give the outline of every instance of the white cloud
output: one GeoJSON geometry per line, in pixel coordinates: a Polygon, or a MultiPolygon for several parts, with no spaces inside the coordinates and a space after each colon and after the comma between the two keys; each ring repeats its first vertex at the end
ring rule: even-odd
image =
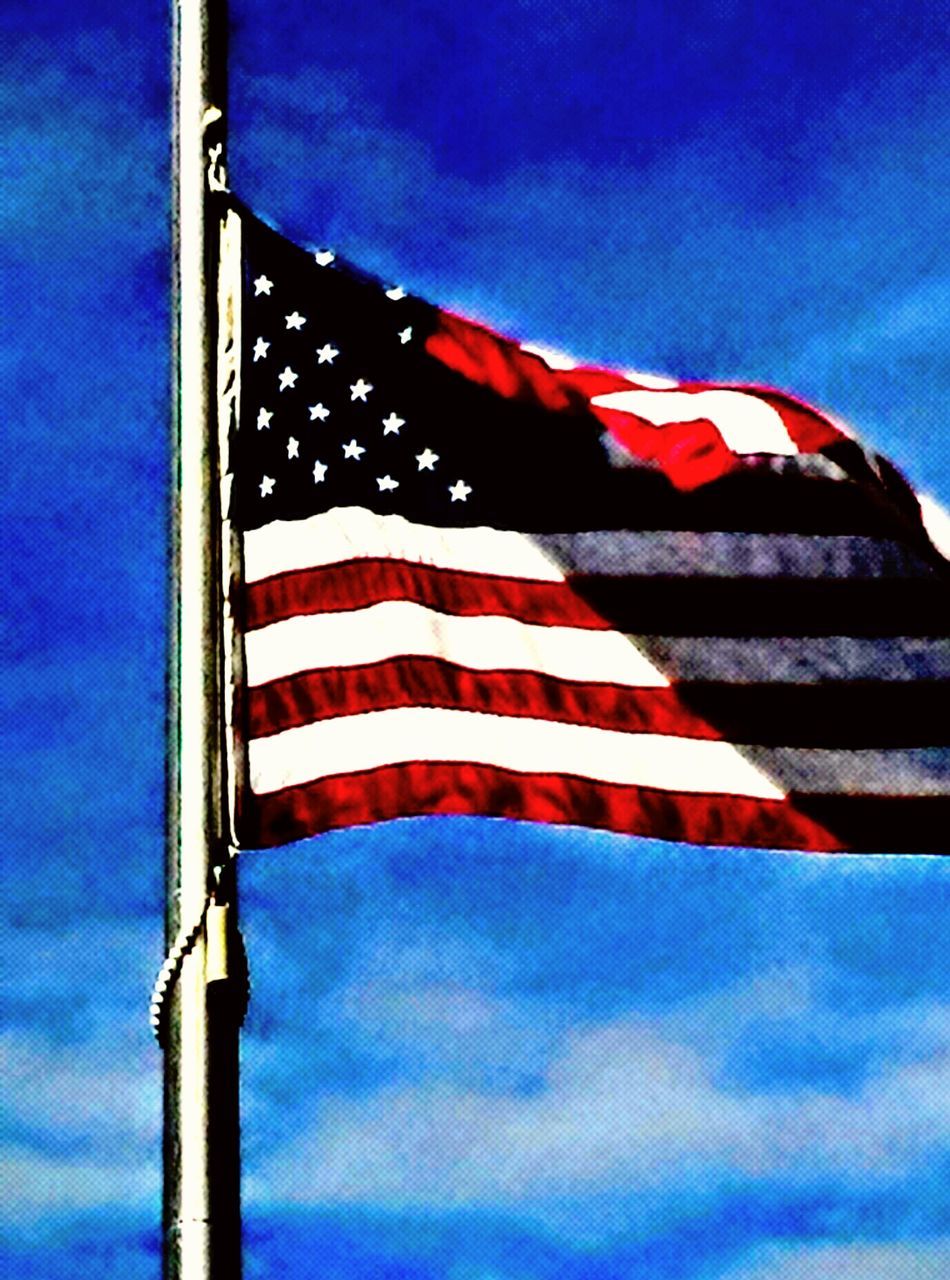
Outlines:
{"type": "Polygon", "coordinates": [[[116,1024],[102,1030],[96,1042],[50,1044],[46,1039],[32,1032],[6,1031],[0,1038],[0,1101],[7,1116],[16,1124],[47,1133],[51,1141],[69,1138],[99,1146],[108,1137],[120,1136],[124,1142],[144,1142],[156,1139],[160,1131],[158,1082],[152,1083],[158,1055],[143,1034],[137,1046],[128,1028],[116,1024]]]}
{"type": "Polygon", "coordinates": [[[52,1043],[36,1033],[7,1030],[0,1039],[0,1107],[6,1144],[2,1157],[6,1177],[2,1214],[9,1218],[75,1208],[95,1208],[142,1203],[158,1185],[160,1161],[160,1072],[155,1051],[130,1028],[116,1021],[93,1041],[52,1043]]]}
{"type": "MultiPolygon", "coordinates": [[[[150,1047],[145,1010],[151,982],[161,961],[161,920],[143,914],[141,905],[129,903],[126,917],[107,914],[112,904],[101,896],[86,916],[49,907],[49,901],[35,904],[41,923],[21,924],[11,903],[0,906],[3,928],[0,943],[0,995],[24,1009],[67,1008],[69,1015],[50,1025],[48,1039],[37,1038],[36,1049],[46,1056],[72,1053],[80,1042],[92,1052],[107,1054],[119,1044],[134,1046],[136,1052],[150,1047]]],[[[9,1035],[0,1035],[0,1052],[12,1052],[9,1035]]],[[[146,888],[141,897],[147,902],[146,888]]]]}
{"type": "Polygon", "coordinates": [[[719,1082],[720,1053],[700,1051],[685,1038],[662,1034],[654,1023],[630,1017],[567,1035],[536,1093],[491,1093],[441,1083],[387,1087],[359,1100],[342,1096],[324,1097],[311,1128],[248,1171],[251,1202],[368,1205],[435,1210],[461,1205],[501,1209],[547,1220],[570,1200],[574,1231],[585,1203],[593,1215],[583,1228],[595,1235],[620,1220],[628,1230],[633,1219],[616,1214],[617,1201],[651,1203],[684,1194],[696,1205],[742,1185],[782,1183],[800,1189],[832,1182],[857,1190],[883,1186],[917,1171],[950,1143],[950,1041],[924,1059],[871,1077],[855,1094],[794,1090],[764,1093],[734,1092],[719,1082]]]}
{"type": "Polygon", "coordinates": [[[157,1161],[144,1161],[139,1151],[125,1160],[110,1160],[92,1157],[70,1161],[57,1157],[40,1155],[7,1145],[0,1147],[0,1163],[4,1171],[4,1193],[0,1213],[0,1220],[20,1234],[29,1223],[49,1222],[52,1216],[115,1207],[124,1211],[152,1207],[157,1214],[160,1194],[160,1169],[157,1161]]]}
{"type": "Polygon", "coordinates": [[[751,1256],[722,1273],[716,1280],[825,1280],[833,1276],[837,1280],[943,1280],[950,1272],[950,1238],[921,1242],[831,1244],[800,1246],[772,1245],[756,1250],[751,1256]]]}

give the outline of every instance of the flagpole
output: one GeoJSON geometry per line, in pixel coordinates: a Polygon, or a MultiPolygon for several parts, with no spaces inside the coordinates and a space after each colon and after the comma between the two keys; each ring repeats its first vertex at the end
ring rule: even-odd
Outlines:
{"type": "Polygon", "coordinates": [[[168,738],[168,837],[166,929],[169,945],[196,922],[205,921],[183,958],[170,994],[165,1034],[163,1243],[165,1280],[229,1280],[240,1275],[238,1064],[239,1000],[234,997],[233,954],[236,939],[233,873],[230,868],[215,881],[215,868],[228,867],[227,823],[224,804],[222,696],[221,526],[215,420],[213,287],[217,249],[208,207],[208,190],[223,171],[227,28],[225,0],[172,0],[174,25],[174,227],[174,491],[168,738]]]}

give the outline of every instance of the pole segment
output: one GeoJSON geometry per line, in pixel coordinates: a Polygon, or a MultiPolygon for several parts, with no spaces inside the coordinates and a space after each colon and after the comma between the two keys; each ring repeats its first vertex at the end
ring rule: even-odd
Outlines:
{"type": "MultiPolygon", "coordinates": [[[[174,483],[168,739],[168,835],[166,932],[169,942],[204,912],[216,868],[228,863],[223,785],[221,546],[213,352],[216,244],[208,208],[209,176],[220,185],[223,162],[227,32],[224,0],[172,0],[174,21],[173,234],[174,268],[174,420],[173,431],[174,483]]],[[[233,891],[232,873],[220,881],[206,927],[184,959],[170,1002],[165,1057],[164,1199],[163,1206],[165,1280],[229,1280],[240,1275],[239,1135],[237,1097],[237,1041],[239,1020],[227,975],[229,940],[235,937],[234,909],[220,915],[233,891]]]]}

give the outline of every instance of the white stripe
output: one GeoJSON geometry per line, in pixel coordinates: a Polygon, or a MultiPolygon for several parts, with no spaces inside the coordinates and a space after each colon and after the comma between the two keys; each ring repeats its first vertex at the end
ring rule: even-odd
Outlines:
{"type": "MultiPolygon", "coordinates": [[[[579,362],[576,357],[559,349],[542,344],[532,343],[521,343],[521,351],[540,357],[549,368],[555,371],[569,371],[579,368],[588,370],[591,366],[586,362],[579,362]]],[[[622,377],[643,387],[659,389],[675,388],[678,384],[677,380],[662,375],[629,369],[618,370],[622,377]]]]}
{"type": "Polygon", "coordinates": [[[644,388],[658,390],[673,389],[679,385],[678,380],[663,375],[625,368],[619,371],[624,377],[644,388]]]}
{"type": "Polygon", "coordinates": [[[410,761],[462,761],[521,771],[575,775],[604,782],[697,793],[728,794],[781,800],[784,793],[726,742],[618,732],[526,718],[501,718],[483,713],[427,708],[398,708],[313,723],[249,743],[251,786],[256,794],[265,794],[325,777],[410,761]]]}
{"type": "Polygon", "coordinates": [[[896,749],[867,748],[853,749],[745,746],[740,749],[770,776],[780,780],[786,790],[828,794],[903,796],[950,795],[950,757],[945,747],[900,748],[896,749]]]}
{"type": "Polygon", "coordinates": [[[851,680],[880,680],[910,682],[922,680],[950,680],[950,641],[942,639],[910,637],[876,638],[835,636],[760,638],[639,636],[633,637],[641,650],[675,681],[700,680],[735,682],[793,682],[809,684],[851,680]]]}
{"type": "Polygon", "coordinates": [[[633,413],[657,425],[708,419],[716,426],[727,446],[738,455],[760,453],[794,455],[799,451],[790,436],[780,415],[770,404],[754,395],[734,390],[716,389],[695,392],[681,391],[631,390],[607,393],[593,397],[591,403],[598,406],[633,413]]]}
{"type": "Polygon", "coordinates": [[[386,601],[358,610],[289,618],[250,632],[245,637],[246,670],[249,686],[256,687],[275,679],[305,671],[365,664],[408,655],[440,658],[472,669],[531,671],[571,680],[617,683],[634,687],[665,687],[669,682],[659,670],[620,633],[524,623],[515,619],[494,616],[456,617],[408,601],[386,601]]]}
{"type": "Polygon", "coordinates": [[[357,559],[380,557],[405,560],[454,570],[501,574],[535,580],[562,581],[564,574],[527,535],[484,527],[444,529],[415,523],[397,515],[380,515],[360,507],[338,508],[298,521],[277,521],[244,534],[245,581],[256,582],[281,573],[357,559]]]}
{"type": "Polygon", "coordinates": [[[415,523],[397,515],[379,515],[362,508],[340,508],[299,521],[278,521],[245,534],[246,581],[256,582],[281,573],[366,558],[397,559],[432,567],[554,583],[573,573],[713,575],[735,577],[922,577],[934,572],[911,550],[890,540],[856,535],[825,535],[765,534],[749,532],[658,530],[643,531],[611,530],[528,534],[481,528],[441,528],[415,523]]]}
{"type": "Polygon", "coordinates": [[[539,356],[550,369],[558,371],[567,371],[577,368],[578,362],[574,356],[559,349],[542,344],[528,343],[521,343],[521,350],[527,353],[539,356]]]}
{"type": "Polygon", "coordinates": [[[916,496],[919,504],[923,525],[934,548],[946,559],[950,562],[950,513],[934,498],[927,494],[918,492],[916,496]]]}
{"type": "Polygon", "coordinates": [[[532,535],[546,554],[568,574],[598,574],[611,576],[664,575],[734,578],[846,578],[854,580],[934,577],[934,570],[915,550],[893,540],[856,535],[802,535],[786,533],[669,530],[662,529],[639,532],[623,530],[540,534],[532,535]]]}

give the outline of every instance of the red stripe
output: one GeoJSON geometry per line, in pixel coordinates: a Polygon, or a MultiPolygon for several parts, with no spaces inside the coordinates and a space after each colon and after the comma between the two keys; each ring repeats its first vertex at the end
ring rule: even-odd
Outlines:
{"type": "Polygon", "coordinates": [[[390,559],[362,559],[278,575],[245,587],[245,629],[249,631],[292,616],[354,610],[392,599],[411,601],[456,616],[496,615],[516,618],[526,623],[607,630],[611,625],[563,583],[514,580],[501,576],[442,569],[390,559]]]}
{"type": "Polygon", "coordinates": [[[835,836],[786,802],[727,796],[687,794],[598,782],[562,775],[521,773],[486,765],[414,762],[334,777],[260,797],[250,796],[243,847],[271,847],[335,828],[424,814],[467,814],[573,825],[690,843],[837,852],[845,848],[835,836]]]}
{"type": "Polygon", "coordinates": [[[428,354],[474,383],[484,386],[504,397],[533,403],[553,411],[583,411],[586,406],[585,396],[566,383],[559,373],[550,369],[541,358],[525,351],[516,343],[506,339],[482,326],[447,312],[438,312],[439,327],[427,338],[425,346],[428,354]]]}
{"type": "Polygon", "coordinates": [[[736,388],[755,395],[766,402],[777,411],[782,418],[791,438],[802,453],[817,453],[828,446],[848,437],[819,412],[785,392],[752,386],[736,388]]]}
{"type": "Polygon", "coordinates": [[[856,852],[927,854],[950,855],[950,796],[922,795],[901,797],[885,796],[811,795],[793,794],[791,798],[798,810],[837,834],[846,849],[856,852]]]}
{"type": "Polygon", "coordinates": [[[438,329],[426,340],[427,353],[470,380],[505,397],[533,403],[553,411],[592,412],[632,456],[659,465],[678,489],[689,490],[723,476],[740,465],[740,460],[729,450],[715,426],[706,420],[658,426],[633,414],[590,405],[592,396],[633,388],[636,384],[619,373],[588,367],[563,371],[551,370],[541,358],[487,329],[449,313],[440,312],[438,329]]]}
{"type": "MultiPolygon", "coordinates": [[[[744,459],[730,449],[714,424],[704,418],[659,426],[630,412],[592,405],[591,410],[605,425],[614,437],[634,456],[658,464],[677,488],[687,492],[744,466],[744,459]]],[[[848,437],[818,411],[784,392],[746,384],[683,383],[675,387],[678,392],[697,393],[713,390],[729,390],[749,395],[766,403],[779,414],[790,437],[801,453],[815,453],[848,437]]]]}
{"type": "Polygon", "coordinates": [[[427,353],[471,381],[486,387],[505,398],[521,400],[554,411],[586,412],[592,396],[641,386],[619,372],[594,366],[580,366],[564,370],[551,368],[541,356],[526,350],[518,343],[474,322],[441,310],[438,314],[438,326],[425,342],[427,353]]]}
{"type": "MultiPolygon", "coordinates": [[[[554,371],[539,357],[484,327],[445,312],[439,312],[439,327],[426,341],[428,353],[463,376],[507,398],[531,402],[553,411],[591,411],[634,457],[659,465],[675,486],[687,492],[739,468],[743,462],[728,447],[713,423],[705,420],[657,425],[635,414],[589,405],[594,396],[638,386],[633,380],[609,370],[590,367],[554,371]]],[[[760,398],[778,412],[792,440],[802,453],[816,453],[846,436],[818,411],[782,390],[745,384],[692,383],[677,384],[678,391],[734,390],[760,398]]]]}
{"type": "Polygon", "coordinates": [[[671,423],[659,426],[629,411],[593,405],[590,410],[607,428],[615,439],[633,456],[657,464],[679,490],[689,491],[720,478],[742,467],[744,461],[728,447],[718,429],[710,420],[702,419],[671,423]]]}
{"type": "Polygon", "coordinates": [[[248,737],[258,738],[323,719],[406,706],[424,706],[545,719],[619,731],[642,732],[764,746],[857,747],[916,747],[944,745],[950,710],[950,681],[899,682],[845,681],[817,684],[770,683],[745,685],[718,681],[682,681],[669,688],[634,688],[605,683],[575,682],[529,672],[473,671],[434,657],[400,657],[373,664],[294,675],[248,691],[248,737]]]}
{"type": "Polygon", "coordinates": [[[533,673],[501,671],[476,672],[436,658],[402,657],[363,666],[303,673],[248,690],[248,737],[253,739],[335,716],[410,706],[439,707],[507,716],[527,717],[629,732],[652,733],[701,739],[719,739],[723,737],[711,724],[685,706],[674,688],[639,689],[607,684],[573,682],[533,673]]]}
{"type": "MultiPolygon", "coordinates": [[[[592,410],[624,447],[635,456],[658,464],[677,487],[686,492],[743,467],[744,460],[729,449],[716,426],[706,419],[670,423],[660,427],[630,412],[593,405],[592,410]]],[[[697,393],[713,390],[728,390],[750,395],[766,403],[778,413],[792,440],[801,453],[815,453],[847,437],[819,412],[784,392],[746,384],[683,383],[675,387],[678,392],[697,393]]]]}

